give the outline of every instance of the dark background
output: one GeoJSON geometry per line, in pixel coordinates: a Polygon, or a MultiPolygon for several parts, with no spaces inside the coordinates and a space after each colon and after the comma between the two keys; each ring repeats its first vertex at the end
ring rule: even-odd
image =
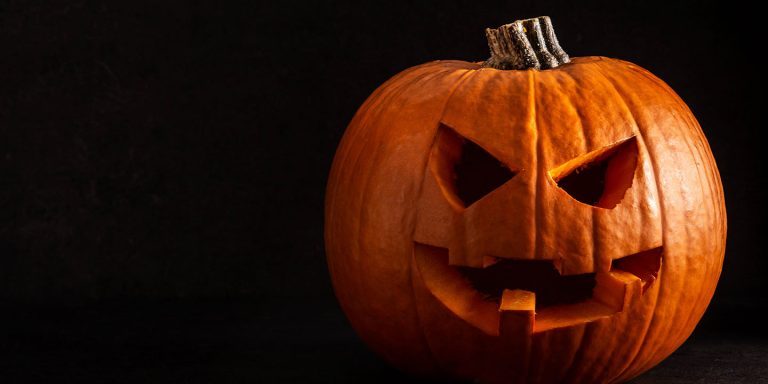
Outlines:
{"type": "Polygon", "coordinates": [[[709,139],[725,186],[729,224],[727,254],[721,281],[710,308],[693,337],[674,356],[636,382],[750,382],[767,377],[768,339],[759,312],[766,304],[768,260],[760,242],[766,229],[764,140],[760,139],[763,82],[757,12],[737,3],[651,1],[580,4],[568,1],[355,2],[261,1],[217,6],[216,2],[148,1],[0,1],[0,322],[0,378],[12,382],[384,382],[408,380],[370,353],[353,333],[336,304],[325,265],[322,234],[324,188],[335,147],[359,104],[383,81],[405,68],[436,59],[484,60],[487,54],[483,29],[526,17],[550,14],[563,46],[572,56],[601,55],[634,61],[668,82],[692,108],[709,139]]]}

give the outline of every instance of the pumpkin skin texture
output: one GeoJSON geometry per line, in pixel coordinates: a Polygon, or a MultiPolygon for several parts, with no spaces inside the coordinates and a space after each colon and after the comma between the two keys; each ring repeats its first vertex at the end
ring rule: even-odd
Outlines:
{"type": "Polygon", "coordinates": [[[326,254],[335,292],[342,308],[360,337],[388,362],[405,371],[424,376],[472,379],[492,383],[612,383],[625,381],[653,367],[680,346],[691,333],[711,300],[721,271],[725,248],[726,218],[722,187],[713,155],[697,121],[683,101],[663,81],[633,63],[602,57],[583,57],[553,69],[499,70],[464,61],[437,61],[407,69],[380,86],[357,111],[338,148],[327,185],[325,220],[326,254]],[[505,290],[497,301],[481,298],[458,270],[488,268],[491,263],[510,260],[551,263],[562,277],[595,275],[596,286],[584,303],[538,307],[540,292],[527,296],[527,290],[505,290]],[[514,172],[513,177],[469,205],[457,197],[455,167],[458,148],[471,141],[514,172]],[[606,191],[618,188],[611,204],[578,202],[559,182],[584,164],[611,151],[619,154],[606,172],[606,191]]]}

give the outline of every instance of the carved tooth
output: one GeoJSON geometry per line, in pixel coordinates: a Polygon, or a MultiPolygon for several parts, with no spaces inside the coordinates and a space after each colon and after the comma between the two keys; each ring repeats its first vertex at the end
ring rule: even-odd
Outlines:
{"type": "Polygon", "coordinates": [[[526,371],[529,364],[531,353],[531,346],[535,320],[535,293],[523,290],[512,290],[504,289],[499,309],[499,334],[505,361],[509,364],[506,368],[509,372],[509,377],[526,377],[526,371]]]}
{"type": "Polygon", "coordinates": [[[500,317],[500,336],[516,338],[519,337],[529,337],[533,332],[535,320],[535,293],[523,290],[512,290],[504,289],[499,307],[500,317]]]}
{"type": "Polygon", "coordinates": [[[637,298],[642,294],[642,280],[636,276],[630,273],[618,270],[614,270],[606,273],[598,273],[596,276],[596,285],[593,291],[593,296],[596,300],[605,304],[612,308],[617,312],[620,312],[627,308],[637,298]]]}

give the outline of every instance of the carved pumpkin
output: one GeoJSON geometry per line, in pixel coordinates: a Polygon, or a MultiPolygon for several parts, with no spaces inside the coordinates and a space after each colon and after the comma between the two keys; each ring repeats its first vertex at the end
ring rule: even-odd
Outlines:
{"type": "Polygon", "coordinates": [[[516,22],[487,32],[493,56],[486,62],[436,61],[405,70],[377,89],[357,112],[337,151],[327,188],[325,232],[328,263],[338,299],[354,328],[375,351],[400,369],[423,375],[475,379],[485,382],[588,383],[625,381],[656,365],[688,338],[712,297],[721,270],[725,246],[726,218],[719,174],[706,139],[688,107],[664,82],[635,64],[603,57],[569,58],[558,46],[547,17],[516,22]]]}

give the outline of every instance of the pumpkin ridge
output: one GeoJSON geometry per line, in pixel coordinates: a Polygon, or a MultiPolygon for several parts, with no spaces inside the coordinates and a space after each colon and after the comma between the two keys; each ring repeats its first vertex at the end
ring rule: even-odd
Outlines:
{"type": "MultiPolygon", "coordinates": [[[[630,66],[630,69],[651,81],[656,86],[668,95],[682,111],[679,116],[675,115],[677,119],[686,120],[688,126],[697,127],[699,136],[703,137],[703,132],[698,124],[694,124],[690,116],[691,112],[685,105],[680,97],[675,93],[664,83],[655,77],[641,71],[636,70],[634,66],[630,66]]],[[[711,172],[706,177],[702,178],[702,168],[698,166],[696,173],[700,186],[707,185],[711,195],[716,195],[711,182],[712,175],[711,172]]],[[[691,153],[695,153],[703,160],[709,160],[709,156],[705,156],[702,152],[700,146],[694,144],[693,147],[689,135],[682,135],[688,149],[691,153]]],[[[716,209],[714,200],[708,199],[712,209],[705,209],[707,216],[708,222],[714,222],[718,220],[712,214],[716,209]]],[[[709,303],[713,293],[708,290],[705,292],[700,292],[698,302],[706,301],[705,308],[709,303]],[[703,299],[708,296],[710,299],[703,299]]],[[[683,329],[687,329],[693,321],[694,325],[697,321],[693,320],[697,311],[689,311],[683,329]]],[[[711,265],[705,263],[706,270],[705,275],[709,276],[713,272],[709,269],[711,265]]],[[[698,140],[701,142],[706,142],[706,140],[698,140]]],[[[718,277],[720,272],[717,272],[718,277]]]]}
{"type": "MultiPolygon", "coordinates": [[[[536,71],[528,71],[529,87],[529,113],[532,126],[532,130],[535,134],[535,145],[533,148],[535,154],[534,158],[536,163],[531,168],[535,177],[533,181],[535,185],[534,212],[533,220],[534,250],[535,259],[543,259],[542,252],[542,239],[538,230],[539,224],[542,220],[542,207],[539,198],[541,190],[541,182],[540,177],[541,169],[541,138],[539,132],[539,126],[538,117],[536,113],[536,71]]],[[[556,260],[552,263],[558,271],[562,272],[562,264],[556,260]]]]}
{"type": "MultiPolygon", "coordinates": [[[[356,141],[358,135],[362,135],[367,132],[363,127],[373,118],[374,112],[388,101],[396,88],[388,88],[388,84],[400,87],[405,84],[398,85],[398,82],[402,80],[407,75],[427,67],[432,63],[410,68],[392,77],[374,91],[363,104],[350,123],[350,127],[357,123],[357,129],[351,132],[351,136],[342,137],[337,153],[332,162],[332,173],[333,171],[333,164],[337,164],[345,165],[352,151],[348,147],[356,141]],[[343,157],[338,157],[338,155],[343,155],[343,157]]],[[[331,212],[335,212],[335,202],[333,197],[337,195],[337,191],[341,184],[337,182],[328,184],[336,187],[331,191],[326,191],[329,206],[327,211],[331,212]]],[[[338,170],[330,175],[328,179],[334,179],[343,174],[341,166],[338,170]]],[[[348,164],[353,170],[357,162],[357,158],[362,151],[359,151],[353,164],[348,164]]]]}
{"type": "MultiPolygon", "coordinates": [[[[382,85],[374,91],[375,97],[371,95],[363,106],[367,106],[366,110],[357,112],[361,115],[353,117],[353,123],[357,123],[356,129],[350,132],[349,140],[343,138],[333,162],[332,168],[332,172],[329,178],[329,186],[334,186],[333,191],[328,190],[326,205],[329,207],[325,210],[330,213],[326,220],[326,238],[331,237],[330,233],[337,229],[329,229],[327,224],[334,223],[336,218],[331,216],[338,211],[335,209],[337,192],[347,181],[345,177],[349,170],[354,170],[357,165],[359,157],[363,150],[356,151],[355,160],[351,162],[347,161],[348,157],[352,155],[354,147],[350,147],[358,135],[363,135],[367,131],[363,128],[374,116],[378,116],[380,110],[392,97],[395,90],[406,85],[398,83],[406,75],[402,73],[393,77],[385,84],[390,83],[393,88],[389,88],[382,85]],[[340,155],[345,157],[336,159],[340,155]],[[334,168],[335,163],[340,165],[334,168]]],[[[336,263],[328,263],[331,276],[337,275],[336,263]]],[[[407,71],[408,75],[423,67],[419,66],[407,71]]],[[[345,300],[339,300],[343,309],[346,305],[345,300]]]]}
{"type": "MultiPolygon", "coordinates": [[[[582,153],[587,153],[591,147],[590,143],[590,139],[585,130],[584,117],[583,113],[579,107],[578,109],[571,99],[570,95],[566,95],[565,100],[567,100],[574,110],[578,119],[579,124],[579,128],[577,131],[581,133],[582,141],[584,143],[584,147],[582,149],[582,153]]],[[[574,84],[579,85],[579,79],[578,81],[571,71],[561,71],[564,75],[572,80],[574,84]]]]}
{"type": "Polygon", "coordinates": [[[574,370],[579,366],[575,362],[582,360],[583,350],[587,348],[590,343],[591,337],[587,337],[590,322],[579,326],[578,331],[574,329],[572,332],[578,332],[579,341],[575,344],[578,348],[571,352],[568,360],[567,367],[564,371],[563,376],[563,382],[569,382],[574,370]]]}
{"type": "MultiPolygon", "coordinates": [[[[658,329],[659,334],[652,340],[647,336],[656,328],[659,321],[659,316],[654,309],[654,314],[648,327],[642,338],[643,342],[641,347],[636,355],[624,371],[618,377],[626,378],[633,377],[642,372],[649,363],[656,364],[661,360],[655,355],[658,348],[653,347],[656,339],[667,340],[671,329],[664,330],[658,329]],[[645,360],[640,359],[641,351],[650,351],[650,347],[654,352],[646,352],[645,360]]],[[[657,181],[656,184],[659,194],[660,205],[659,205],[662,221],[662,236],[664,244],[668,244],[668,228],[665,202],[667,201],[657,181]]],[[[616,89],[618,98],[623,101],[629,111],[634,117],[634,113],[627,100],[624,93],[620,92],[613,81],[609,79],[610,84],[616,89]]],[[[653,166],[654,170],[654,176],[658,177],[659,172],[658,165],[654,157],[650,152],[656,150],[646,145],[646,149],[649,153],[649,160],[653,166]]],[[[656,299],[654,302],[654,307],[665,298],[664,291],[661,286],[664,283],[660,281],[659,287],[656,299]]],[[[681,274],[680,279],[681,281],[679,285],[682,287],[686,286],[685,281],[687,277],[686,274],[681,274]]],[[[642,138],[642,129],[636,118],[635,121],[638,129],[639,137],[642,138]]],[[[662,263],[662,267],[661,274],[666,268],[671,268],[670,263],[662,263]]],[[[597,64],[603,66],[601,62],[597,64]]],[[[599,72],[605,76],[603,72],[599,72]]]]}
{"type": "MultiPolygon", "coordinates": [[[[427,154],[427,160],[424,165],[424,170],[422,179],[418,186],[418,191],[416,195],[417,199],[422,198],[424,179],[429,177],[429,158],[431,154],[429,153],[440,139],[441,132],[440,131],[442,126],[448,127],[455,132],[455,130],[442,122],[447,108],[456,91],[460,88],[460,86],[469,81],[478,71],[474,69],[469,69],[456,80],[456,84],[451,88],[441,111],[436,125],[435,134],[429,146],[429,150],[427,154]]],[[[436,180],[443,193],[447,195],[449,193],[444,185],[438,180],[436,180]]],[[[412,233],[412,238],[415,238],[416,227],[414,226],[412,233]]]]}
{"type": "MultiPolygon", "coordinates": [[[[413,86],[414,84],[430,75],[431,73],[427,72],[408,82],[401,84],[388,95],[391,100],[387,100],[384,107],[371,114],[377,117],[374,121],[378,120],[378,115],[390,111],[393,107],[392,102],[398,99],[399,96],[403,94],[405,90],[413,86]]],[[[357,214],[359,217],[358,223],[364,222],[366,217],[366,209],[364,208],[368,199],[368,192],[371,187],[370,181],[372,176],[372,172],[367,172],[357,178],[357,180],[362,187],[363,193],[359,195],[361,210],[357,214]]],[[[360,167],[360,159],[368,145],[359,145],[360,149],[351,167],[352,171],[360,167]]],[[[368,136],[368,143],[378,141],[385,132],[379,128],[368,136]]],[[[377,163],[374,161],[378,158],[382,144],[380,142],[368,155],[371,159],[371,163],[377,163]]],[[[364,226],[358,224],[356,238],[359,240],[363,238],[364,226]]],[[[362,241],[358,241],[356,245],[362,248],[362,241]]],[[[366,129],[361,126],[360,129],[366,129]]],[[[361,249],[356,251],[360,253],[361,249]]]]}
{"type": "MultiPolygon", "coordinates": [[[[420,310],[417,301],[414,283],[415,273],[420,275],[415,265],[415,254],[412,254],[411,260],[409,264],[409,279],[411,295],[411,300],[414,305],[414,311],[416,316],[417,326],[422,340],[434,364],[439,367],[444,371],[446,370],[441,361],[437,357],[429,340],[425,332],[424,324],[421,318],[420,310]]],[[[476,70],[467,70],[456,82],[456,84],[452,87],[439,115],[438,124],[438,129],[446,109],[457,89],[477,73],[476,70]]],[[[417,202],[423,191],[423,182],[424,178],[429,177],[429,162],[427,159],[424,163],[421,181],[418,183],[416,196],[417,202]]],[[[434,146],[440,134],[435,134],[429,148],[434,146]]],[[[414,224],[409,238],[413,239],[416,228],[414,224]]],[[[429,158],[429,150],[426,157],[429,158]]]]}
{"type": "MultiPolygon", "coordinates": [[[[665,323],[666,327],[658,338],[668,341],[667,342],[653,344],[648,355],[654,357],[648,359],[639,365],[638,371],[643,371],[655,365],[666,357],[687,339],[692,332],[694,328],[688,329],[688,325],[687,320],[694,314],[702,297],[701,292],[690,299],[694,304],[684,309],[680,306],[673,308],[671,318],[675,318],[682,317],[686,318],[686,322],[676,323],[665,323]],[[667,340],[677,340],[671,343],[667,340]]],[[[690,244],[686,244],[685,257],[679,257],[675,259],[675,262],[686,265],[691,263],[690,256],[690,244]]],[[[686,133],[680,131],[679,127],[675,127],[684,144],[693,156],[694,151],[690,151],[690,147],[686,133]]],[[[689,274],[683,274],[680,278],[680,287],[687,287],[687,281],[691,279],[689,274]]],[[[677,111],[673,110],[669,113],[678,121],[684,121],[678,118],[677,111]]],[[[700,175],[697,170],[696,176],[700,181],[700,175]]],[[[680,269],[689,269],[682,266],[676,266],[680,269]]],[[[686,195],[680,193],[680,197],[684,199],[686,195]]],[[[656,82],[649,82],[655,86],[657,86],[656,82]]],[[[709,212],[705,209],[707,216],[709,216],[709,212]]],[[[703,184],[699,182],[700,187],[703,184]]],[[[686,243],[690,243],[689,239],[686,243]]]]}
{"type": "MultiPolygon", "coordinates": [[[[630,63],[625,63],[631,70],[646,79],[658,89],[665,93],[674,103],[679,111],[673,115],[677,120],[686,122],[687,127],[695,129],[699,142],[704,144],[710,155],[703,153],[701,146],[693,144],[690,137],[684,134],[680,135],[691,153],[695,153],[699,159],[709,162],[713,158],[700,126],[695,120],[691,119],[692,113],[679,96],[662,81],[654,76],[639,69],[630,63]]],[[[712,284],[708,289],[699,292],[695,305],[687,314],[686,320],[679,328],[683,330],[690,329],[682,339],[680,343],[684,342],[690,335],[697,322],[696,317],[701,315],[711,301],[716,285],[712,284]],[[694,308],[702,308],[699,310],[692,310],[694,308]]],[[[701,167],[697,167],[696,175],[700,186],[707,186],[711,196],[722,196],[718,193],[714,193],[711,172],[704,177],[706,184],[702,179],[701,167]]],[[[722,219],[718,220],[717,214],[713,217],[712,213],[718,210],[714,201],[710,201],[711,209],[704,209],[709,223],[713,223],[718,226],[722,219]]],[[[719,277],[722,266],[721,262],[714,266],[704,262],[706,270],[702,275],[705,279],[714,273],[719,277]]],[[[667,356],[675,350],[676,346],[669,346],[664,349],[659,345],[653,354],[663,351],[661,355],[667,356]]],[[[724,249],[718,253],[724,255],[724,249]]],[[[679,133],[680,127],[675,126],[679,133]]],[[[679,332],[669,332],[678,335],[679,332]]],[[[720,256],[720,261],[724,258],[720,256]]]]}
{"type": "MultiPolygon", "coordinates": [[[[457,80],[455,86],[451,89],[447,98],[439,115],[438,125],[443,124],[442,121],[449,104],[450,104],[452,99],[459,88],[466,83],[468,83],[477,73],[478,69],[470,69],[457,80]]],[[[434,146],[434,142],[437,138],[437,134],[432,144],[434,146]]]]}
{"type": "MultiPolygon", "coordinates": [[[[573,344],[577,346],[575,350],[569,351],[568,356],[567,368],[563,370],[562,378],[563,382],[568,382],[569,378],[574,370],[579,365],[575,362],[582,360],[583,350],[587,349],[590,344],[592,329],[589,322],[578,326],[578,331],[575,329],[569,331],[578,333],[580,342],[573,344]]],[[[585,130],[584,118],[581,109],[574,104],[567,92],[562,92],[561,100],[566,100],[575,112],[580,127],[576,131],[581,134],[581,142],[584,143],[580,152],[587,153],[590,147],[589,142],[590,139],[585,130]]],[[[594,216],[591,220],[592,231],[591,235],[592,241],[593,267],[593,271],[597,272],[594,263],[594,257],[596,250],[595,241],[596,243],[594,216]]],[[[568,70],[558,71],[570,79],[578,87],[579,81],[568,70]]],[[[539,363],[538,375],[535,377],[536,381],[540,380],[542,376],[542,372],[546,372],[546,368],[539,363]]],[[[541,350],[538,354],[546,355],[546,350],[541,350]]],[[[542,347],[552,343],[542,343],[542,347]]],[[[549,173],[549,169],[545,169],[544,172],[549,173]]],[[[543,72],[545,75],[549,72],[543,72]]],[[[592,209],[590,213],[592,216],[592,209]]],[[[556,83],[560,86],[559,82],[556,83]]]]}
{"type": "MultiPolygon", "coordinates": [[[[566,380],[573,375],[575,370],[581,366],[578,362],[584,359],[584,351],[588,351],[591,347],[594,332],[596,327],[591,323],[587,323],[581,333],[581,341],[578,345],[577,350],[573,352],[573,355],[570,360],[570,365],[564,376],[566,380]],[[589,337],[585,337],[588,333],[589,337]]],[[[590,210],[592,229],[593,268],[596,269],[595,260],[599,249],[598,245],[599,241],[599,232],[596,228],[598,224],[594,209],[590,210]]],[[[583,121],[583,115],[580,108],[575,108],[581,124],[580,130],[585,144],[584,152],[586,153],[591,146],[590,143],[591,140],[585,129],[583,121]]],[[[573,74],[569,71],[565,71],[566,75],[572,78],[577,85],[579,82],[573,74]]]]}
{"type": "MultiPolygon", "coordinates": [[[[704,167],[708,174],[707,180],[712,196],[718,197],[718,201],[723,202],[723,190],[718,169],[710,146],[707,140],[703,139],[698,142],[704,147],[704,151],[698,146],[696,146],[697,152],[701,158],[707,162],[707,167],[704,167]]],[[[702,127],[694,117],[693,112],[677,93],[672,90],[669,86],[660,79],[649,72],[641,70],[639,67],[632,65],[630,69],[642,75],[652,81],[670,96],[677,104],[679,108],[683,110],[682,116],[689,122],[689,126],[694,127],[701,138],[705,138],[702,127]]],[[[722,224],[727,225],[724,219],[726,215],[724,203],[716,204],[712,201],[713,211],[717,211],[718,225],[722,224]]],[[[725,242],[727,231],[724,230],[721,244],[720,259],[723,259],[725,248],[725,242]]],[[[722,263],[718,263],[719,267],[717,272],[718,278],[722,270],[722,263]]],[[[714,285],[711,290],[714,291],[715,287],[714,285]]]]}
{"type": "MultiPolygon", "coordinates": [[[[658,165],[647,144],[642,130],[638,121],[624,96],[613,82],[601,69],[597,71],[604,79],[606,83],[613,89],[617,97],[621,102],[636,129],[636,136],[639,143],[641,143],[646,152],[648,160],[652,167],[654,184],[656,188],[659,199],[659,207],[661,222],[662,243],[667,244],[666,233],[667,224],[666,221],[665,208],[663,203],[664,199],[664,195],[662,190],[659,185],[658,174],[658,165]]],[[[621,377],[627,370],[636,365],[636,361],[642,349],[646,348],[647,341],[646,336],[656,321],[657,317],[655,313],[655,309],[658,303],[661,292],[661,281],[659,281],[659,287],[656,291],[656,295],[653,299],[653,306],[652,315],[648,324],[644,329],[643,335],[639,339],[641,342],[632,355],[625,367],[621,369],[616,377],[621,377]]],[[[595,64],[604,69],[602,61],[595,64]]],[[[661,263],[663,268],[665,263],[661,263]]]]}
{"type": "MultiPolygon", "coordinates": [[[[432,65],[421,66],[423,72],[411,72],[412,78],[404,77],[391,84],[388,93],[379,95],[382,99],[377,105],[376,109],[367,111],[368,118],[357,127],[365,139],[362,144],[358,144],[354,162],[346,161],[346,169],[340,169],[340,175],[347,177],[340,182],[336,181],[339,186],[347,184],[346,188],[351,188],[366,191],[370,190],[371,186],[370,179],[374,172],[366,172],[356,178],[358,171],[363,165],[360,160],[364,153],[368,159],[367,163],[373,163],[373,158],[377,157],[382,145],[375,146],[373,153],[369,147],[375,144],[387,131],[379,126],[382,115],[389,113],[394,110],[393,102],[402,97],[407,90],[419,85],[426,79],[433,79],[442,74],[450,72],[451,68],[434,72],[432,65]]],[[[367,191],[347,198],[351,207],[357,207],[350,217],[356,215],[358,222],[366,220],[367,214],[365,207],[370,196],[367,191]]],[[[358,257],[369,253],[365,250],[363,225],[357,225],[351,238],[358,240],[352,242],[356,248],[349,253],[358,257]]],[[[389,352],[383,349],[376,351],[391,360],[389,352]]],[[[342,308],[347,308],[346,303],[342,299],[342,308]]],[[[416,310],[415,303],[412,310],[416,310]]]]}

